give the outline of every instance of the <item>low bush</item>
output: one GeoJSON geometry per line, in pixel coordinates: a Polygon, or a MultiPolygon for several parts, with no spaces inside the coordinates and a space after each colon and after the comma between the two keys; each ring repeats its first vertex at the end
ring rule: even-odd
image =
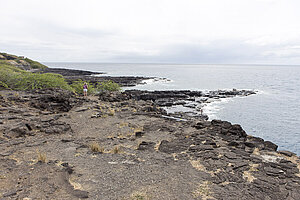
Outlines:
{"type": "Polygon", "coordinates": [[[7,64],[0,63],[0,88],[10,89],[21,90],[35,89],[54,88],[60,88],[72,91],[72,89],[65,80],[62,75],[50,73],[41,74],[28,72],[20,69],[14,66],[7,64]]]}
{"type": "Polygon", "coordinates": [[[72,91],[72,89],[67,83],[63,77],[62,75],[50,73],[40,74],[31,73],[26,72],[17,77],[20,79],[17,83],[17,87],[16,88],[21,90],[34,89],[56,88],[60,88],[72,91]]]}
{"type": "Polygon", "coordinates": [[[29,63],[32,68],[35,69],[44,69],[48,67],[36,61],[34,61],[28,58],[25,58],[24,60],[29,63]]]}
{"type": "MultiPolygon", "coordinates": [[[[86,81],[83,81],[80,79],[81,80],[73,81],[71,85],[70,85],[74,92],[78,94],[83,94],[83,86],[85,82],[86,81]]],[[[93,85],[88,82],[86,82],[88,86],[88,94],[94,94],[96,91],[93,85]]]]}
{"type": "Polygon", "coordinates": [[[104,81],[99,83],[98,82],[97,89],[99,92],[112,91],[119,91],[121,90],[120,85],[114,82],[115,81],[107,80],[109,81],[104,81]]]}
{"type": "MultiPolygon", "coordinates": [[[[58,74],[50,73],[46,73],[42,74],[29,72],[21,69],[10,64],[4,61],[0,61],[0,89],[26,90],[36,89],[55,88],[59,88],[67,90],[72,91],[78,94],[83,94],[83,86],[85,81],[81,80],[73,81],[70,86],[66,81],[62,75],[58,74]]],[[[110,80],[107,81],[99,82],[96,89],[91,83],[87,82],[88,86],[88,94],[93,94],[97,92],[114,91],[121,91],[120,85],[110,80]]],[[[38,67],[42,69],[42,66],[38,67]]],[[[38,64],[43,65],[37,62],[36,62],[38,64]]],[[[26,60],[26,62],[31,59],[26,60]]],[[[35,63],[33,60],[32,63],[35,63]]]]}
{"type": "Polygon", "coordinates": [[[1,81],[0,82],[0,88],[9,89],[10,89],[7,84],[1,81]]]}

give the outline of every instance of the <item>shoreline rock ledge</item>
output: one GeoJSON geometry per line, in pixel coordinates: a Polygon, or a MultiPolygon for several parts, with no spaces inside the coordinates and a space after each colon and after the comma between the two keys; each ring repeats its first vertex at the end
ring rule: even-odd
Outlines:
{"type": "Polygon", "coordinates": [[[152,100],[137,100],[131,97],[128,93],[108,94],[83,98],[61,90],[49,89],[23,92],[11,91],[0,91],[0,199],[118,199],[157,199],[161,200],[178,199],[186,200],[197,199],[251,200],[255,199],[270,200],[280,200],[284,199],[295,200],[300,199],[300,164],[299,157],[292,152],[284,151],[277,151],[277,145],[269,141],[248,135],[239,125],[224,121],[216,120],[209,121],[196,118],[190,118],[184,122],[162,117],[167,115],[165,111],[152,100]]]}

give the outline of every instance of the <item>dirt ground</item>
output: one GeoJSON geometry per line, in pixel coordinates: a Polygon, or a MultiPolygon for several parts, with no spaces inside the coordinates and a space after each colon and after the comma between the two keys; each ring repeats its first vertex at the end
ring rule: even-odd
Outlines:
{"type": "Polygon", "coordinates": [[[0,199],[100,199],[141,200],[148,199],[171,200],[210,199],[300,199],[300,191],[299,158],[291,152],[278,152],[274,150],[272,145],[260,139],[249,136],[237,125],[233,125],[227,122],[217,121],[212,122],[195,120],[183,121],[170,120],[162,117],[161,109],[156,107],[151,101],[136,101],[131,99],[113,102],[101,101],[95,96],[91,96],[86,99],[59,92],[52,93],[48,91],[46,97],[44,92],[34,92],[30,93],[7,91],[0,91],[0,199]]]}

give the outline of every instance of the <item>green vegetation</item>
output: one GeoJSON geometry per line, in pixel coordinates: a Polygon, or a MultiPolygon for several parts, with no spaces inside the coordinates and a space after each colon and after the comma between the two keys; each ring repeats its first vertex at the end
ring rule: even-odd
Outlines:
{"type": "Polygon", "coordinates": [[[36,61],[34,61],[28,58],[23,59],[30,64],[31,68],[36,69],[44,69],[48,67],[36,61]]]}
{"type": "MultiPolygon", "coordinates": [[[[80,79],[81,80],[73,81],[71,85],[70,85],[73,90],[76,94],[83,94],[83,86],[85,82],[86,81],[83,81],[80,79]]],[[[93,94],[97,91],[96,90],[93,85],[88,82],[86,82],[88,86],[88,94],[93,94]]]]}
{"type": "Polygon", "coordinates": [[[17,78],[19,78],[19,82],[17,82],[17,88],[21,90],[34,89],[57,88],[59,88],[72,91],[72,89],[67,83],[63,77],[62,75],[50,73],[40,74],[32,73],[28,73],[23,74],[17,78]]]}
{"type": "Polygon", "coordinates": [[[60,88],[72,91],[72,88],[70,87],[62,76],[58,74],[49,73],[41,74],[28,72],[24,70],[19,69],[19,68],[9,64],[1,62],[0,65],[0,88],[8,89],[21,90],[35,89],[52,88],[60,88]]]}
{"type": "Polygon", "coordinates": [[[23,56],[18,56],[5,53],[0,53],[0,64],[5,64],[14,63],[14,65],[21,65],[19,66],[26,65],[24,66],[30,65],[30,68],[35,69],[44,69],[48,67],[36,61],[34,61],[28,58],[24,58],[23,56]]]}
{"type": "Polygon", "coordinates": [[[109,91],[119,91],[121,90],[120,85],[114,82],[114,81],[109,80],[107,81],[100,82],[97,86],[97,90],[100,92],[109,91]]]}
{"type": "Polygon", "coordinates": [[[81,80],[73,81],[71,85],[70,85],[75,93],[79,94],[83,94],[83,86],[85,82],[88,84],[88,94],[94,94],[98,92],[113,91],[119,91],[121,90],[120,85],[110,80],[108,81],[99,82],[96,88],[89,82],[84,81],[80,79],[81,80]]]}
{"type": "MultiPolygon", "coordinates": [[[[18,67],[18,64],[26,63],[30,64],[30,67],[35,69],[40,68],[47,68],[46,66],[30,59],[4,53],[0,53],[0,89],[23,90],[39,89],[52,88],[59,88],[67,90],[74,92],[78,94],[83,94],[83,86],[85,82],[81,80],[73,81],[70,86],[62,75],[51,73],[46,73],[42,74],[38,73],[33,73],[22,69],[18,67]]],[[[91,83],[87,82],[88,86],[88,94],[95,94],[96,92],[113,91],[119,91],[121,90],[120,86],[116,83],[110,80],[98,83],[96,89],[91,83]]]]}
{"type": "Polygon", "coordinates": [[[2,88],[9,89],[8,85],[1,81],[0,82],[0,88],[2,88]]]}
{"type": "Polygon", "coordinates": [[[129,199],[134,200],[149,200],[152,198],[146,194],[146,192],[137,191],[131,194],[131,198],[129,199]]]}

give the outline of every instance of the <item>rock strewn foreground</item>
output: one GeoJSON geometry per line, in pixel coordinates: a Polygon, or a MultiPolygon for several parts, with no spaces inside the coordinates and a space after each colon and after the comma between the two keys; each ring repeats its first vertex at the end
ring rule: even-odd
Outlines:
{"type": "Polygon", "coordinates": [[[123,98],[109,98],[109,96],[91,97],[84,99],[63,91],[49,90],[26,92],[1,91],[0,102],[0,199],[7,199],[188,199],[300,199],[300,170],[299,158],[293,153],[286,151],[279,152],[276,145],[271,142],[247,135],[240,126],[223,121],[210,121],[191,119],[187,121],[176,121],[160,117],[166,113],[151,101],[135,100],[128,98],[128,94],[123,98]],[[93,152],[90,147],[99,144],[99,152],[93,152]],[[46,157],[46,163],[41,162],[43,153],[46,157]]]}

